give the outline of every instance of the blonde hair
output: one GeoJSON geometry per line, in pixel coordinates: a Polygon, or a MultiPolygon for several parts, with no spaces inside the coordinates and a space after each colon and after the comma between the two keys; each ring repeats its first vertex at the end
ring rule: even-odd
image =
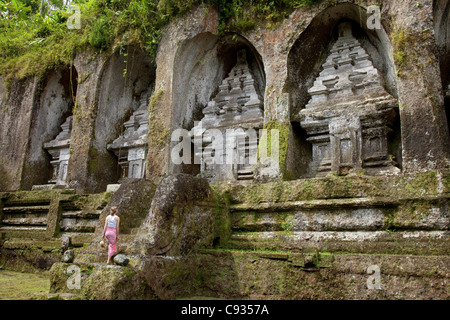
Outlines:
{"type": "Polygon", "coordinates": [[[118,211],[117,207],[114,206],[110,208],[110,214],[113,214],[114,215],[118,213],[118,211]]]}

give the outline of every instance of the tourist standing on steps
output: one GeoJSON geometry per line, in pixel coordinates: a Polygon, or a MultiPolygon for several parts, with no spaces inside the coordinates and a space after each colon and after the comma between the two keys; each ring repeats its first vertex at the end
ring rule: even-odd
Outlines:
{"type": "Polygon", "coordinates": [[[106,216],[102,239],[107,238],[109,243],[108,250],[108,255],[107,264],[109,264],[111,258],[117,251],[116,245],[118,240],[119,228],[120,219],[117,215],[118,211],[116,207],[111,207],[110,211],[110,215],[106,216]]]}

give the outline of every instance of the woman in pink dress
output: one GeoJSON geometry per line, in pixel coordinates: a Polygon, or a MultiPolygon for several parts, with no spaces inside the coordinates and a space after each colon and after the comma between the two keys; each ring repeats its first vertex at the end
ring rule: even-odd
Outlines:
{"type": "Polygon", "coordinates": [[[110,215],[106,216],[102,239],[107,238],[109,243],[108,250],[108,255],[107,264],[109,264],[111,258],[117,251],[116,246],[118,239],[120,218],[117,215],[118,211],[116,207],[111,207],[110,211],[110,215]]]}

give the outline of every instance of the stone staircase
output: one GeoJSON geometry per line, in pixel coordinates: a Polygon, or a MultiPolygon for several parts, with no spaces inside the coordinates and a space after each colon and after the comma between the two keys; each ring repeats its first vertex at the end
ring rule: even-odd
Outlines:
{"type": "Polygon", "coordinates": [[[47,223],[47,218],[49,210],[50,201],[38,201],[34,202],[30,201],[8,201],[3,204],[2,215],[0,231],[22,231],[26,230],[37,231],[45,231],[47,223]]]}
{"type": "Polygon", "coordinates": [[[253,168],[249,167],[250,168],[243,168],[238,170],[237,179],[238,181],[247,180],[253,180],[254,176],[254,172],[253,168]]]}
{"type": "Polygon", "coordinates": [[[296,201],[295,202],[247,204],[234,204],[230,206],[231,226],[232,233],[228,248],[243,250],[267,250],[300,252],[306,249],[330,252],[377,253],[406,254],[421,254],[446,255],[450,246],[450,240],[448,227],[450,219],[447,213],[448,194],[428,203],[428,207],[422,203],[422,207],[418,206],[410,214],[422,217],[422,221],[410,222],[410,216],[402,217],[409,208],[411,200],[394,201],[386,198],[358,198],[296,201]]]}
{"type": "MultiPolygon", "coordinates": [[[[369,177],[335,177],[230,187],[226,188],[231,232],[229,239],[225,244],[202,250],[195,263],[205,276],[195,281],[208,283],[207,287],[232,297],[258,299],[414,299],[439,297],[447,300],[449,277],[450,217],[448,213],[449,189],[439,181],[445,181],[448,173],[439,173],[421,176],[369,177]],[[380,268],[381,290],[368,289],[369,269],[372,265],[380,268]]],[[[201,287],[196,294],[205,295],[208,291],[201,287]]]]}
{"type": "Polygon", "coordinates": [[[98,210],[84,210],[78,205],[70,201],[62,202],[61,206],[62,214],[61,213],[60,229],[63,234],[67,232],[86,233],[93,233],[97,224],[98,220],[100,216],[102,207],[98,208],[98,210]]]}
{"type": "MultiPolygon", "coordinates": [[[[149,281],[155,290],[162,287],[160,294],[175,297],[201,296],[264,299],[380,299],[448,298],[450,230],[450,217],[448,213],[450,193],[447,185],[440,183],[448,180],[448,173],[433,172],[409,177],[333,177],[262,184],[215,186],[216,196],[226,202],[213,209],[220,221],[220,240],[190,256],[147,255],[136,239],[144,218],[134,210],[128,210],[129,218],[119,237],[118,253],[126,254],[130,261],[128,267],[106,266],[107,249],[100,247],[101,230],[92,227],[92,221],[101,220],[100,213],[105,208],[105,201],[87,208],[83,199],[63,199],[58,202],[61,213],[61,235],[71,235],[75,257],[74,263],[88,274],[96,274],[90,279],[102,279],[114,275],[122,287],[122,281],[149,281]],[[381,267],[382,290],[367,290],[368,269],[371,265],[381,267]],[[127,277],[138,270],[145,279],[127,277]]],[[[15,202],[3,201],[3,220],[9,208],[21,207],[15,202]]],[[[23,245],[5,241],[2,248],[14,250],[22,249],[23,245]]],[[[58,241],[50,247],[44,242],[40,244],[43,250],[54,250],[58,241]]],[[[45,207],[45,202],[33,203],[23,207],[45,207]]],[[[126,201],[131,207],[141,195],[126,201]]],[[[54,264],[63,272],[68,264],[54,264]]],[[[36,246],[35,241],[28,241],[27,246],[36,246]]],[[[96,284],[89,284],[89,290],[94,290],[96,284]]]]}

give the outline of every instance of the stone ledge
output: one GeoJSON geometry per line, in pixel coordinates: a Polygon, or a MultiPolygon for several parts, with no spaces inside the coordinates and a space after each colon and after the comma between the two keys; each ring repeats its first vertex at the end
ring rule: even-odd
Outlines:
{"type": "Polygon", "coordinates": [[[367,231],[361,231],[353,232],[349,231],[341,232],[332,231],[314,232],[293,232],[289,233],[283,232],[250,232],[233,234],[227,246],[234,249],[253,250],[266,250],[299,252],[310,249],[334,253],[344,252],[349,253],[388,254],[429,255],[448,255],[448,248],[450,245],[449,231],[415,231],[411,232],[367,231]]]}
{"type": "Polygon", "coordinates": [[[2,246],[2,248],[7,249],[27,249],[31,248],[40,249],[46,249],[50,248],[59,249],[63,243],[60,241],[53,240],[49,241],[44,241],[28,239],[14,239],[12,240],[5,240],[2,246]]]}
{"type": "Polygon", "coordinates": [[[309,201],[326,200],[332,200],[345,201],[349,199],[371,199],[394,202],[400,200],[431,199],[447,198],[450,193],[450,170],[432,171],[414,174],[404,174],[388,176],[367,176],[363,175],[329,176],[323,178],[303,179],[252,184],[245,187],[233,184],[224,186],[216,185],[215,190],[220,194],[228,194],[231,205],[240,209],[255,208],[286,203],[292,204],[297,202],[302,203],[309,201]]]}
{"type": "Polygon", "coordinates": [[[234,212],[257,211],[257,212],[292,211],[300,209],[317,209],[340,208],[380,207],[385,207],[388,205],[399,205],[405,202],[418,200],[423,201],[437,201],[445,199],[450,199],[450,194],[444,194],[442,195],[434,195],[419,197],[404,197],[400,198],[384,197],[371,197],[359,198],[337,199],[308,200],[302,201],[291,201],[272,203],[274,202],[263,202],[256,204],[251,203],[237,204],[230,205],[230,212],[234,212]]]}

